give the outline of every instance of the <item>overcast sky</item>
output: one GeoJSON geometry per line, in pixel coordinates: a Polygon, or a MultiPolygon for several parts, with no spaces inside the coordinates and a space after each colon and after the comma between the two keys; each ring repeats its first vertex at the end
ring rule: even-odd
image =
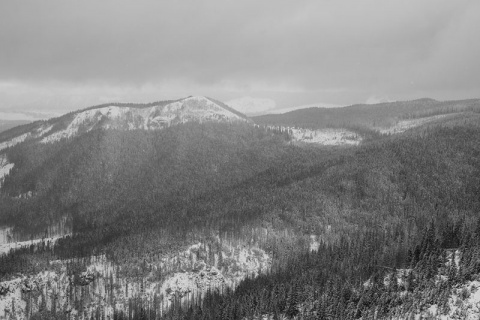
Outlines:
{"type": "Polygon", "coordinates": [[[156,1],[93,0],[71,1],[5,0],[0,2],[0,110],[17,109],[68,111],[99,102],[116,101],[146,101],[177,98],[190,95],[206,95],[225,101],[248,101],[246,113],[318,103],[344,105],[382,100],[401,100],[429,97],[441,100],[480,97],[480,1],[444,0],[419,1],[393,0],[341,0],[289,1],[277,0],[156,1]]]}

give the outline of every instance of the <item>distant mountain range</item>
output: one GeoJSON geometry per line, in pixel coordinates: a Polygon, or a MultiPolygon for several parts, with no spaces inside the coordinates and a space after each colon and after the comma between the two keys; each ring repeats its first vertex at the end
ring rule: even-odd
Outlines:
{"type": "Polygon", "coordinates": [[[7,130],[30,122],[31,121],[23,120],[0,120],[0,133],[7,130]]]}
{"type": "MultiPolygon", "coordinates": [[[[126,130],[143,129],[148,130],[165,128],[179,123],[212,121],[216,122],[227,121],[242,121],[253,122],[260,125],[288,127],[301,129],[302,136],[319,134],[324,129],[342,129],[339,135],[356,133],[365,135],[365,130],[387,133],[402,131],[446,117],[443,121],[455,117],[468,117],[470,113],[477,113],[480,109],[480,100],[438,101],[431,99],[421,99],[412,101],[354,105],[346,107],[332,108],[313,107],[295,110],[281,114],[269,114],[250,118],[221,102],[211,98],[201,97],[189,97],[184,99],[141,104],[135,103],[110,103],[91,107],[78,111],[72,112],[60,117],[47,120],[34,122],[30,125],[20,127],[0,135],[0,149],[28,138],[40,138],[43,143],[72,137],[80,133],[98,129],[122,129],[126,130]],[[8,139],[16,139],[8,143],[8,139]]],[[[0,132],[27,123],[27,120],[4,121],[0,120],[0,132]]]]}
{"type": "Polygon", "coordinates": [[[337,108],[320,108],[314,107],[297,110],[281,114],[270,114],[253,117],[252,120],[259,124],[263,124],[300,127],[304,128],[317,129],[341,127],[347,128],[352,127],[362,127],[376,130],[389,128],[394,126],[401,121],[430,117],[438,115],[445,115],[460,114],[467,115],[472,112],[478,113],[480,109],[480,99],[476,99],[452,101],[438,101],[428,98],[409,101],[402,101],[373,104],[358,104],[350,106],[337,108]]]}

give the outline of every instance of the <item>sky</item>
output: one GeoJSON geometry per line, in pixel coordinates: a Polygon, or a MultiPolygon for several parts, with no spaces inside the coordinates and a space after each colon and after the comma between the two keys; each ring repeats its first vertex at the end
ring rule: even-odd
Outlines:
{"type": "Polygon", "coordinates": [[[480,18],[480,0],[301,0],[202,0],[163,1],[91,0],[73,1],[57,0],[2,0],[0,6],[0,111],[21,112],[62,113],[104,102],[147,102],[196,95],[209,96],[227,102],[248,114],[271,112],[306,105],[340,106],[383,101],[409,100],[426,97],[443,100],[480,97],[480,18]]]}

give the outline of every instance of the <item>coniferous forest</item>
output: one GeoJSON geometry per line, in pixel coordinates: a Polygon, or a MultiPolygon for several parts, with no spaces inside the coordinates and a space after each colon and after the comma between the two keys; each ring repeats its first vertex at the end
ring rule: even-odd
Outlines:
{"type": "MultiPolygon", "coordinates": [[[[278,120],[224,122],[188,122],[158,130],[126,130],[97,127],[53,143],[39,143],[39,139],[31,138],[0,151],[2,157],[15,164],[0,185],[0,225],[8,227],[9,242],[27,243],[0,254],[0,299],[20,293],[5,310],[5,319],[13,319],[20,307],[28,319],[373,319],[402,319],[425,313],[434,305],[437,313],[462,312],[461,303],[476,293],[465,285],[479,280],[480,268],[480,124],[477,104],[469,100],[463,106],[443,104],[421,114],[415,104],[400,116],[393,111],[381,119],[366,117],[344,126],[366,137],[359,145],[324,146],[297,142],[289,131],[287,115],[278,120]],[[433,117],[439,114],[448,116],[397,134],[372,134],[373,122],[433,117]],[[182,282],[195,283],[195,289],[181,287],[182,282]]],[[[292,127],[301,125],[304,111],[299,111],[290,119],[292,127]]],[[[15,128],[0,134],[4,141],[24,129],[15,128]]],[[[312,130],[325,126],[319,122],[312,130]]]]}

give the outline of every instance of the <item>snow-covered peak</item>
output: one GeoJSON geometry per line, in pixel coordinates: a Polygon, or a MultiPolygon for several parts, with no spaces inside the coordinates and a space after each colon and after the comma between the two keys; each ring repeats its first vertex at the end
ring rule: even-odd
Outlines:
{"type": "Polygon", "coordinates": [[[39,139],[41,143],[49,143],[72,137],[97,129],[138,130],[157,130],[179,124],[190,122],[226,122],[249,121],[246,116],[222,103],[204,96],[191,96],[177,101],[168,101],[146,104],[118,104],[104,105],[90,108],[45,121],[34,123],[23,131],[17,130],[15,135],[6,131],[0,135],[0,152],[4,149],[11,147],[26,140],[39,139]]]}
{"type": "Polygon", "coordinates": [[[174,115],[184,122],[191,121],[222,121],[243,120],[243,117],[225,108],[205,97],[201,96],[192,96],[176,102],[166,105],[161,111],[162,114],[172,117],[174,115]]]}
{"type": "Polygon", "coordinates": [[[222,122],[245,121],[245,118],[234,112],[205,97],[199,96],[194,96],[166,104],[160,103],[144,107],[115,105],[106,106],[84,110],[73,114],[63,125],[64,128],[59,130],[45,130],[50,126],[45,126],[36,130],[43,133],[40,135],[35,135],[42,138],[41,142],[44,143],[54,142],[64,138],[69,138],[84,132],[87,132],[97,128],[127,130],[155,130],[186,122],[222,122]]]}

